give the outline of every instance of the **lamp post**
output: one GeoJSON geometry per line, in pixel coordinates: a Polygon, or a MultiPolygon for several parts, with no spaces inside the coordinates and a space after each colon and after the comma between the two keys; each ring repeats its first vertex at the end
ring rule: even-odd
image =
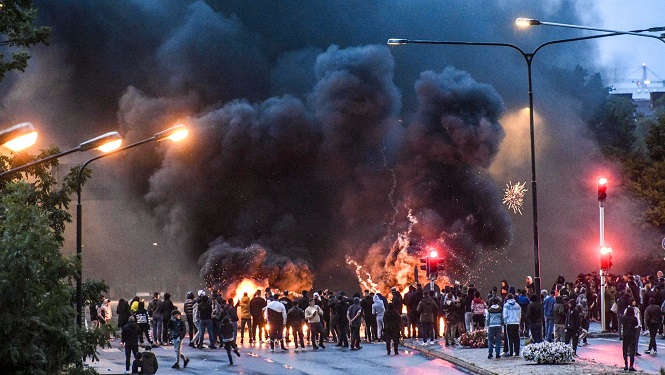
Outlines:
{"type": "MultiPolygon", "coordinates": [[[[626,32],[607,30],[609,34],[604,34],[548,41],[539,45],[529,53],[511,43],[490,42],[443,41],[427,40],[415,40],[392,38],[387,41],[387,44],[391,46],[399,46],[409,44],[454,45],[461,46],[476,46],[499,47],[511,48],[521,54],[525,61],[527,68],[529,111],[530,139],[531,164],[532,184],[532,202],[533,224],[534,280],[536,293],[540,293],[541,288],[540,265],[540,257],[537,202],[536,162],[535,158],[534,113],[532,78],[532,61],[537,52],[549,45],[561,44],[571,42],[596,39],[624,34],[661,39],[652,35],[644,34],[637,32],[626,32]]],[[[538,23],[531,23],[534,25],[538,23]]]]}
{"type": "Polygon", "coordinates": [[[37,136],[37,132],[31,122],[25,122],[13,126],[0,132],[0,145],[1,145],[13,151],[19,151],[32,145],[36,142],[37,136]]]}
{"type": "Polygon", "coordinates": [[[113,150],[101,155],[96,156],[83,163],[79,169],[77,176],[77,208],[76,212],[77,216],[76,221],[76,253],[79,266],[76,283],[76,293],[77,315],[76,322],[78,327],[81,328],[83,317],[82,310],[83,306],[82,287],[82,215],[81,192],[81,182],[82,174],[87,165],[98,159],[130,149],[152,141],[160,141],[168,139],[175,141],[179,141],[185,138],[188,133],[187,128],[183,125],[178,125],[158,133],[147,139],[113,150]]]}
{"type": "Polygon", "coordinates": [[[84,142],[80,144],[76,147],[69,150],[40,159],[9,170],[2,173],[0,173],[0,179],[17,172],[20,172],[27,169],[59,158],[72,153],[80,151],[88,151],[94,149],[99,149],[100,151],[107,152],[120,146],[122,140],[118,132],[109,132],[84,142]]]}
{"type": "Polygon", "coordinates": [[[623,31],[608,29],[579,25],[559,23],[543,21],[535,19],[523,18],[517,18],[515,23],[518,27],[525,28],[531,26],[537,26],[541,25],[585,30],[605,32],[618,35],[629,35],[652,38],[659,40],[665,43],[665,33],[659,36],[647,34],[643,34],[646,32],[661,32],[665,31],[665,26],[656,27],[652,27],[645,29],[627,31],[623,31]]]}

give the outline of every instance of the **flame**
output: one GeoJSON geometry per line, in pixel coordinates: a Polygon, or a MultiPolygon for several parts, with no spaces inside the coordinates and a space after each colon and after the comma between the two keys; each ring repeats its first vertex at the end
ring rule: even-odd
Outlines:
{"type": "Polygon", "coordinates": [[[351,266],[355,267],[356,276],[360,285],[363,289],[368,290],[374,293],[379,292],[379,285],[372,281],[371,274],[363,269],[364,268],[355,261],[351,257],[347,255],[346,258],[346,263],[351,266]]]}
{"type": "Polygon", "coordinates": [[[251,299],[252,297],[257,290],[263,290],[268,287],[268,282],[263,280],[257,280],[246,278],[241,281],[236,287],[233,296],[234,302],[238,302],[246,292],[251,299]]]}

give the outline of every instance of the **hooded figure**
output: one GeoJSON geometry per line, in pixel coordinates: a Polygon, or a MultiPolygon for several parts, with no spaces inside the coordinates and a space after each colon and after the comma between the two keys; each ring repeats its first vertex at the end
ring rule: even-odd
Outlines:
{"type": "Polygon", "coordinates": [[[377,335],[379,340],[383,340],[383,334],[384,324],[383,319],[385,311],[385,306],[379,294],[378,293],[373,296],[372,313],[376,318],[377,324],[377,335]]]}
{"type": "Polygon", "coordinates": [[[519,336],[519,326],[521,319],[521,308],[514,299],[512,294],[508,294],[506,303],[504,304],[503,311],[503,318],[507,333],[507,343],[508,351],[511,356],[519,356],[520,343],[519,336]]]}

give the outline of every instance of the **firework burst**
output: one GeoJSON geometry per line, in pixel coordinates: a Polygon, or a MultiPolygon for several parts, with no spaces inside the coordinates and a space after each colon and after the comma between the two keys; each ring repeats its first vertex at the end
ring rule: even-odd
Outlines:
{"type": "Polygon", "coordinates": [[[507,205],[509,209],[512,209],[514,213],[518,213],[522,216],[522,206],[524,198],[524,194],[526,193],[527,189],[525,189],[526,182],[513,184],[514,183],[510,182],[506,185],[506,189],[504,191],[504,196],[503,203],[507,205]]]}

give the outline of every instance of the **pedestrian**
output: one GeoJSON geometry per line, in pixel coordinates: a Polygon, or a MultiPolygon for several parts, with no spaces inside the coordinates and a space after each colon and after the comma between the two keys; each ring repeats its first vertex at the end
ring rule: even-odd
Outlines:
{"type": "Polygon", "coordinates": [[[347,316],[347,312],[349,305],[349,299],[345,295],[344,291],[340,291],[337,297],[336,310],[337,314],[337,323],[338,337],[339,341],[336,346],[344,348],[349,348],[348,340],[349,322],[347,316]]]}
{"type": "Polygon", "coordinates": [[[420,314],[420,320],[423,339],[423,345],[429,345],[430,343],[434,343],[433,335],[434,323],[434,315],[438,310],[438,306],[433,299],[435,292],[431,289],[428,294],[422,299],[417,308],[417,310],[420,314]]]}
{"type": "Polygon", "coordinates": [[[127,324],[123,328],[121,332],[121,344],[124,348],[125,352],[125,374],[129,374],[132,353],[135,360],[138,352],[139,345],[138,332],[138,328],[134,317],[130,317],[127,324]]]}
{"type": "Polygon", "coordinates": [[[622,348],[624,363],[624,370],[637,371],[634,367],[635,349],[635,344],[639,328],[639,322],[635,314],[633,309],[627,309],[621,318],[622,334],[622,348]],[[628,361],[630,358],[630,364],[628,361]]]}
{"type": "MultiPolygon", "coordinates": [[[[278,300],[284,305],[287,312],[288,313],[289,312],[294,304],[294,302],[288,297],[289,291],[284,289],[282,297],[278,300]]],[[[285,338],[287,345],[290,341],[289,336],[289,332],[291,327],[288,323],[288,319],[286,324],[285,327],[285,338]]],[[[305,306],[305,309],[300,308],[302,309],[303,313],[306,308],[305,306]]],[[[295,335],[294,338],[295,340],[295,335]]]]}
{"type": "Polygon", "coordinates": [[[153,345],[153,341],[151,340],[150,333],[150,329],[149,325],[148,314],[146,310],[144,301],[138,301],[137,308],[135,316],[138,328],[138,333],[140,344],[143,344],[143,336],[144,334],[151,347],[153,345]]]}
{"type": "Polygon", "coordinates": [[[100,324],[108,324],[111,322],[112,316],[112,310],[110,306],[110,299],[104,299],[100,307],[98,309],[98,320],[100,324]]]}
{"type": "Polygon", "coordinates": [[[159,292],[154,292],[151,300],[148,305],[148,311],[149,315],[152,319],[152,335],[154,342],[154,346],[159,346],[162,338],[163,321],[162,308],[162,303],[159,292]]]}
{"type": "Polygon", "coordinates": [[[576,352],[578,345],[580,325],[581,325],[580,316],[580,311],[576,304],[576,300],[570,299],[567,304],[566,320],[565,325],[565,344],[568,345],[570,344],[572,338],[572,344],[574,355],[577,356],[576,352]]]}
{"type": "Polygon", "coordinates": [[[238,330],[238,323],[240,319],[239,318],[236,306],[233,303],[233,298],[229,298],[226,305],[227,307],[226,311],[226,315],[229,317],[229,321],[233,329],[234,334],[233,337],[233,341],[235,344],[238,330]]]}
{"type": "Polygon", "coordinates": [[[198,349],[203,349],[203,343],[206,330],[207,328],[209,339],[209,349],[216,349],[215,342],[215,338],[213,330],[212,317],[212,303],[205,294],[199,298],[198,307],[199,321],[199,340],[197,344],[198,349]]]}
{"type": "Polygon", "coordinates": [[[542,332],[543,324],[543,305],[537,295],[533,294],[529,298],[530,302],[527,306],[525,320],[527,324],[527,332],[530,331],[533,343],[539,343],[543,341],[543,336],[542,332]]]}
{"type": "Polygon", "coordinates": [[[500,352],[501,348],[501,332],[503,325],[503,314],[500,297],[495,297],[490,300],[490,306],[485,312],[486,324],[488,328],[488,359],[492,359],[493,357],[492,349],[495,348],[495,354],[497,359],[501,358],[500,352]]]}
{"type": "Polygon", "coordinates": [[[194,348],[198,348],[198,343],[201,337],[201,333],[199,329],[201,323],[199,310],[199,306],[200,298],[205,295],[205,290],[198,290],[197,297],[194,301],[193,305],[192,310],[193,319],[196,330],[193,340],[190,341],[189,346],[194,348]]]}
{"type": "Polygon", "coordinates": [[[518,290],[519,294],[516,299],[517,302],[521,308],[521,318],[520,325],[519,336],[525,338],[529,337],[529,324],[527,320],[527,308],[530,303],[530,299],[527,295],[527,290],[518,290]]]}
{"type": "Polygon", "coordinates": [[[243,344],[245,328],[247,328],[248,336],[250,344],[252,341],[251,327],[252,317],[250,313],[250,299],[247,292],[244,292],[242,298],[238,301],[237,306],[240,307],[240,344],[243,344]]]}
{"type": "MultiPolygon", "coordinates": [[[[348,308],[347,313],[347,318],[349,321],[351,332],[351,350],[359,350],[363,347],[360,346],[360,331],[362,320],[362,308],[360,305],[360,297],[354,297],[352,305],[348,308]]],[[[381,317],[381,323],[383,326],[383,314],[381,317]]]]}
{"type": "Polygon", "coordinates": [[[365,322],[365,341],[369,343],[377,337],[376,331],[377,329],[377,323],[375,315],[372,312],[373,298],[373,294],[368,290],[364,290],[364,297],[360,303],[362,309],[365,322]]]}
{"type": "Polygon", "coordinates": [[[554,325],[554,342],[563,342],[565,338],[566,309],[564,302],[563,297],[559,295],[555,299],[556,303],[555,303],[553,311],[554,325]]]}
{"type": "Polygon", "coordinates": [[[543,308],[545,323],[545,339],[550,342],[554,341],[554,306],[556,302],[555,298],[553,294],[549,294],[546,290],[542,290],[540,295],[544,297],[543,302],[543,308]]]}
{"type": "Polygon", "coordinates": [[[382,300],[378,294],[373,295],[372,314],[377,323],[377,336],[378,340],[383,340],[383,318],[385,311],[385,306],[382,300]]]}
{"type": "Polygon", "coordinates": [[[118,302],[117,309],[116,307],[116,312],[118,316],[118,328],[121,330],[128,321],[131,315],[130,306],[128,302],[122,298],[118,302]]]}
{"type": "Polygon", "coordinates": [[[503,307],[503,320],[506,330],[508,355],[518,357],[520,349],[519,328],[521,317],[521,307],[516,302],[512,294],[506,294],[506,301],[503,307]]]}
{"type": "Polygon", "coordinates": [[[501,297],[504,301],[507,300],[507,296],[510,292],[509,290],[510,286],[507,280],[503,279],[505,280],[501,280],[501,289],[500,291],[501,297]]]}
{"type": "Polygon", "coordinates": [[[194,307],[195,303],[194,299],[195,297],[193,291],[189,291],[186,296],[186,299],[184,303],[184,312],[186,317],[188,328],[189,338],[190,344],[192,343],[194,334],[198,331],[194,323],[194,307]]]}
{"type": "MultiPolygon", "coordinates": [[[[323,311],[320,306],[316,305],[315,300],[311,299],[307,308],[304,312],[304,317],[307,321],[309,329],[308,330],[312,333],[311,340],[314,350],[317,350],[319,347],[325,349],[323,342],[324,337],[324,333],[322,323],[323,311]],[[318,347],[317,344],[317,338],[318,340],[318,347]]],[[[301,338],[301,346],[304,344],[301,338]]],[[[301,335],[302,338],[302,332],[301,335]]],[[[303,348],[304,351],[304,345],[303,348]]]]}
{"type": "Polygon", "coordinates": [[[392,302],[395,310],[397,310],[401,315],[402,311],[404,302],[403,297],[396,287],[392,287],[391,290],[392,298],[392,302]]]}
{"type": "MultiPolygon", "coordinates": [[[[295,351],[303,350],[304,352],[305,349],[303,333],[303,325],[305,321],[305,312],[296,304],[292,304],[292,308],[287,311],[287,318],[286,325],[292,329],[294,341],[295,351]]],[[[313,343],[316,348],[316,342],[313,342],[313,343]]]]}
{"type": "MultiPolygon", "coordinates": [[[[642,355],[638,352],[639,340],[640,336],[639,333],[641,330],[642,326],[642,322],[640,317],[641,313],[636,300],[633,296],[629,299],[629,303],[628,306],[624,312],[625,315],[626,311],[632,309],[634,312],[634,314],[638,321],[638,330],[637,334],[635,338],[635,356],[640,356],[642,355]]],[[[631,289],[626,289],[629,290],[631,289]]]]}
{"type": "Polygon", "coordinates": [[[269,332],[271,352],[274,352],[275,346],[278,342],[283,351],[289,350],[285,347],[282,335],[283,329],[287,319],[287,313],[283,303],[278,301],[279,297],[277,294],[272,296],[271,301],[267,304],[265,312],[265,317],[270,327],[270,332],[269,332]]]}
{"type": "Polygon", "coordinates": [[[455,346],[455,339],[457,335],[457,327],[461,320],[460,301],[454,297],[451,291],[444,296],[441,308],[445,323],[445,346],[455,346]]]}
{"type": "Polygon", "coordinates": [[[222,339],[223,345],[228,357],[230,365],[233,365],[233,359],[231,353],[232,350],[239,358],[240,356],[235,340],[235,330],[228,316],[224,316],[221,321],[220,328],[220,332],[222,339]]]}
{"type": "Polygon", "coordinates": [[[605,307],[606,323],[605,330],[611,332],[618,332],[618,325],[617,316],[618,306],[616,305],[617,301],[617,292],[616,287],[614,283],[606,282],[605,290],[604,294],[605,302],[605,307]],[[615,311],[611,310],[614,306],[615,311]]]}
{"type": "Polygon", "coordinates": [[[176,361],[172,368],[180,369],[180,359],[184,360],[183,361],[183,366],[185,369],[190,361],[190,359],[182,353],[182,341],[185,336],[187,331],[186,324],[181,318],[181,312],[176,309],[171,312],[171,318],[168,323],[168,330],[171,336],[170,339],[173,344],[176,357],[176,361]]]}
{"type": "Polygon", "coordinates": [[[384,314],[384,335],[386,346],[387,354],[390,355],[392,345],[395,355],[398,355],[399,338],[401,330],[401,317],[399,312],[395,308],[393,303],[389,303],[387,309],[384,314]]]}
{"type": "Polygon", "coordinates": [[[648,328],[650,336],[650,340],[648,348],[645,352],[647,354],[653,353],[655,356],[657,353],[656,338],[656,334],[663,321],[661,309],[656,302],[655,298],[650,298],[648,302],[649,302],[649,306],[645,310],[644,317],[644,321],[648,328]]]}
{"type": "Polygon", "coordinates": [[[525,287],[526,291],[526,295],[531,296],[529,295],[535,294],[535,287],[533,282],[533,278],[530,276],[526,276],[526,280],[525,278],[526,283],[525,287]]]}
{"type": "Polygon", "coordinates": [[[473,315],[472,319],[473,323],[473,330],[484,329],[485,323],[485,310],[487,310],[487,305],[484,300],[480,296],[480,292],[476,290],[474,293],[474,297],[471,303],[471,311],[473,315]]]}
{"type": "Polygon", "coordinates": [[[174,305],[170,298],[171,298],[170,293],[164,293],[164,299],[162,302],[162,315],[163,319],[162,324],[163,324],[162,331],[162,341],[164,345],[171,345],[171,336],[168,331],[169,321],[171,319],[172,313],[175,309],[174,305]]]}
{"type": "Polygon", "coordinates": [[[262,340],[266,337],[265,334],[265,324],[264,313],[263,309],[265,308],[267,304],[266,300],[261,297],[261,291],[257,290],[254,295],[250,302],[250,313],[252,322],[250,340],[250,344],[258,342],[265,342],[262,340]],[[257,330],[258,332],[258,340],[257,337],[257,330]]]}

